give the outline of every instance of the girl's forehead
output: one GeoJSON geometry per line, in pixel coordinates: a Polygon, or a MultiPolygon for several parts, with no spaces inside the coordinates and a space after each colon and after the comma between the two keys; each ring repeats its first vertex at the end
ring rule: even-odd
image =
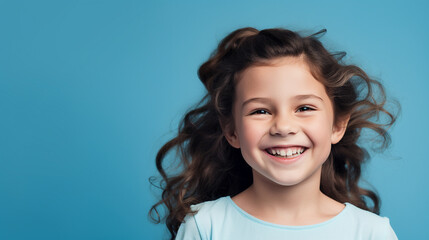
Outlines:
{"type": "Polygon", "coordinates": [[[247,68],[241,75],[236,87],[237,93],[244,92],[244,93],[248,92],[273,91],[278,90],[287,93],[291,92],[291,90],[316,90],[325,89],[322,83],[315,79],[308,66],[304,61],[298,61],[295,59],[286,58],[277,60],[274,64],[266,65],[257,65],[247,68]]]}

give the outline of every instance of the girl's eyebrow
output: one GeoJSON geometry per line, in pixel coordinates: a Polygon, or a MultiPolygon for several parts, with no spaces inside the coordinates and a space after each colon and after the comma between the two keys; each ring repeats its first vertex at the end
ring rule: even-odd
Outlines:
{"type": "MultiPolygon", "coordinates": [[[[320,97],[314,94],[304,94],[302,95],[297,95],[293,97],[293,99],[298,100],[315,99],[319,100],[323,102],[325,101],[320,97]]],[[[243,102],[242,107],[242,108],[247,104],[253,102],[269,103],[272,101],[268,98],[257,97],[255,98],[251,98],[243,102]]]]}
{"type": "Polygon", "coordinates": [[[298,95],[294,97],[294,98],[298,100],[313,99],[311,98],[317,99],[323,102],[324,100],[320,97],[314,94],[306,94],[302,95],[298,95]]]}
{"type": "Polygon", "coordinates": [[[272,101],[268,98],[264,98],[258,97],[256,98],[251,98],[243,102],[242,107],[242,108],[247,104],[251,102],[258,102],[265,103],[269,103],[272,101]]]}

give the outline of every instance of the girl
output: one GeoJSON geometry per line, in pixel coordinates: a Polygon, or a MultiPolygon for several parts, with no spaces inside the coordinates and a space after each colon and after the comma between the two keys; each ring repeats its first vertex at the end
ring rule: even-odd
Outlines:
{"type": "Polygon", "coordinates": [[[162,199],[153,206],[150,213],[157,215],[156,221],[160,221],[157,207],[164,205],[169,209],[165,221],[173,239],[393,239],[397,239],[387,219],[379,216],[379,197],[372,191],[358,186],[361,173],[361,165],[367,157],[367,151],[357,144],[363,129],[367,128],[375,131],[382,139],[382,148],[387,147],[390,139],[386,129],[395,122],[395,117],[384,108],[385,96],[382,85],[369,77],[359,67],[342,63],[343,53],[335,54],[329,53],[317,38],[324,30],[306,37],[285,29],[267,29],[259,31],[253,28],[243,28],[233,32],[223,39],[208,61],[201,66],[198,75],[208,92],[198,106],[186,114],[180,126],[178,135],[163,146],[157,154],[156,165],[164,181],[162,199]],[[173,149],[177,149],[181,160],[178,174],[167,175],[163,162],[167,153],[173,149]],[[384,123],[377,121],[381,114],[385,114],[384,123]]]}

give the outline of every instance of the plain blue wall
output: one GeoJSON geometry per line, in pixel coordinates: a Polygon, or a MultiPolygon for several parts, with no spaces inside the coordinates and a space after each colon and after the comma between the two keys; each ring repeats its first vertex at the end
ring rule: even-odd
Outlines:
{"type": "Polygon", "coordinates": [[[384,83],[390,96],[396,97],[402,104],[402,114],[392,132],[393,145],[384,155],[376,154],[366,169],[365,177],[377,188],[383,201],[382,214],[387,216],[400,239],[429,239],[429,234],[425,227],[429,221],[429,208],[427,202],[429,196],[428,177],[429,162],[424,151],[427,147],[429,111],[428,103],[429,71],[429,4],[424,1],[304,1],[151,1],[99,1],[0,1],[0,239],[160,239],[164,234],[164,226],[154,225],[147,219],[147,212],[155,199],[147,178],[156,174],[154,159],[157,150],[174,132],[183,113],[204,94],[196,73],[197,69],[224,36],[236,28],[250,26],[259,28],[282,27],[311,32],[327,27],[328,32],[322,39],[330,48],[349,52],[345,60],[362,66],[371,75],[384,83]]]}

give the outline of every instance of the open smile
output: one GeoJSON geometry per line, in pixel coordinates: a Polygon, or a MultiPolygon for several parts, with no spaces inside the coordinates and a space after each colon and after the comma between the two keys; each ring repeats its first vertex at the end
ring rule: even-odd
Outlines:
{"type": "Polygon", "coordinates": [[[278,147],[268,148],[264,150],[268,153],[268,154],[276,157],[285,158],[294,158],[304,153],[307,148],[298,146],[294,146],[296,147],[278,147]]]}

